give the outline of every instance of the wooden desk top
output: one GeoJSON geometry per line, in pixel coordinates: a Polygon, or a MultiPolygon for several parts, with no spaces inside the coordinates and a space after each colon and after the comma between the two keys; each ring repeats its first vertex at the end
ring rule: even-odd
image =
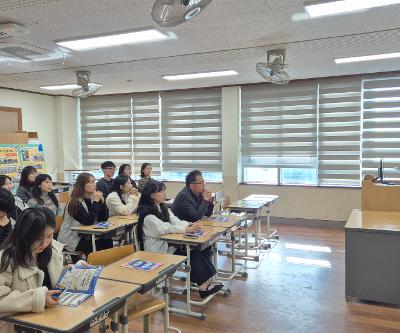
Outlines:
{"type": "Polygon", "coordinates": [[[84,325],[111,308],[121,307],[124,300],[134,294],[141,289],[140,285],[99,279],[96,286],[95,294],[77,307],[72,307],[57,305],[51,308],[46,309],[41,313],[21,313],[1,319],[7,321],[34,328],[54,332],[72,332],[81,326],[84,325]]]}
{"type": "Polygon", "coordinates": [[[112,219],[108,221],[112,224],[107,228],[105,229],[98,229],[93,226],[95,225],[86,226],[72,227],[71,230],[75,230],[79,232],[80,233],[88,234],[101,235],[109,233],[119,228],[128,226],[132,225],[136,223],[136,221],[131,221],[126,219],[122,219],[116,218],[115,219],[111,218],[112,219]]]}
{"type": "Polygon", "coordinates": [[[205,226],[221,227],[229,229],[239,224],[248,217],[245,215],[239,216],[237,215],[223,214],[221,215],[214,215],[208,218],[206,218],[202,221],[202,225],[205,226]],[[213,216],[217,216],[229,218],[231,220],[226,222],[211,219],[213,216]]]}
{"type": "Polygon", "coordinates": [[[246,197],[242,200],[257,201],[264,202],[264,205],[269,205],[275,202],[279,197],[278,195],[271,195],[257,194],[253,194],[251,195],[246,197]]]}
{"type": "Polygon", "coordinates": [[[203,226],[205,234],[197,238],[190,238],[184,237],[184,233],[179,233],[167,234],[160,237],[160,239],[164,240],[170,243],[179,244],[186,244],[195,246],[199,246],[203,244],[211,242],[219,237],[219,236],[227,231],[227,229],[223,227],[203,226]]]}
{"type": "Polygon", "coordinates": [[[138,215],[136,214],[133,214],[129,215],[118,215],[109,217],[108,221],[111,222],[121,220],[126,220],[132,222],[137,222],[138,220],[138,215]]]}
{"type": "Polygon", "coordinates": [[[353,209],[353,210],[345,226],[345,229],[353,230],[376,231],[396,232],[400,232],[400,212],[376,211],[372,211],[357,209],[353,209]]]}
{"type": "Polygon", "coordinates": [[[137,284],[142,286],[147,285],[152,282],[174,272],[179,265],[187,260],[186,256],[181,256],[161,253],[157,253],[142,251],[138,251],[105,267],[100,276],[101,279],[105,279],[124,282],[137,284]],[[163,265],[151,271],[141,271],[125,267],[121,267],[121,265],[126,263],[133,259],[146,260],[154,262],[162,263],[163,265]]]}

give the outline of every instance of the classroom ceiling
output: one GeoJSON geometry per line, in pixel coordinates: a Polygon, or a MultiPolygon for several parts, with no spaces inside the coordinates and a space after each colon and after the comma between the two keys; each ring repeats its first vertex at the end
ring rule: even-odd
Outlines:
{"type": "MultiPolygon", "coordinates": [[[[76,82],[75,70],[89,70],[92,74],[91,81],[104,85],[98,94],[105,94],[177,89],[259,82],[264,81],[254,70],[256,62],[264,61],[267,49],[287,48],[288,72],[292,79],[297,79],[399,70],[400,59],[393,59],[352,64],[335,65],[334,58],[400,51],[400,5],[393,5],[347,15],[309,19],[303,7],[304,0],[215,0],[198,16],[191,21],[175,27],[167,28],[156,27],[150,16],[153,0],[0,0],[0,22],[16,22],[27,27],[31,33],[22,38],[31,44],[53,51],[58,51],[54,41],[152,27],[177,35],[175,39],[158,42],[65,53],[65,59],[31,63],[0,62],[0,86],[44,93],[40,86],[72,83],[76,82]],[[173,82],[162,80],[162,75],[220,70],[234,69],[240,74],[234,77],[173,82]]],[[[69,91],[58,91],[53,94],[68,94],[69,91]]]]}

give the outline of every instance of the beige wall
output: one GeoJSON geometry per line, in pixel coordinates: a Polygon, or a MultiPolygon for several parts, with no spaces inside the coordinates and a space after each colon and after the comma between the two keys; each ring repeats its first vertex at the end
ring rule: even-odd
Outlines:
{"type": "MultiPolygon", "coordinates": [[[[39,94],[22,92],[5,89],[0,89],[0,105],[7,107],[14,107],[22,109],[22,116],[23,130],[26,131],[38,132],[39,141],[43,144],[47,168],[48,173],[57,179],[57,174],[64,168],[63,145],[60,140],[59,133],[64,127],[67,131],[73,125],[76,120],[76,99],[65,97],[56,97],[39,94]],[[61,109],[64,113],[71,112],[74,119],[59,118],[61,109]]],[[[76,152],[76,142],[73,137],[69,139],[73,147],[76,152]]],[[[73,134],[76,140],[77,134],[75,128],[73,134]]],[[[76,159],[76,155],[70,158],[76,159]]]]}

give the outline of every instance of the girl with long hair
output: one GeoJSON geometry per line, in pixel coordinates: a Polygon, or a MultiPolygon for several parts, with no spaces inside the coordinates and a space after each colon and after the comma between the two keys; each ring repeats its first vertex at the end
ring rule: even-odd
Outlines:
{"type": "MultiPolygon", "coordinates": [[[[92,225],[102,221],[107,221],[109,214],[102,192],[96,190],[96,185],[94,176],[88,173],[81,173],[78,176],[69,200],[64,210],[63,221],[58,237],[58,241],[65,244],[66,249],[73,252],[77,251],[85,253],[87,255],[93,251],[91,238],[86,236],[80,237],[76,231],[70,228],[85,225],[92,225]]],[[[100,250],[113,247],[112,239],[98,239],[96,242],[96,248],[100,250]]]]}
{"type": "MultiPolygon", "coordinates": [[[[23,203],[23,201],[18,196],[14,195],[13,195],[16,209],[12,212],[11,211],[10,216],[12,219],[12,223],[14,224],[16,220],[17,215],[27,208],[27,205],[23,203]]],[[[13,186],[12,178],[7,175],[0,175],[0,188],[3,188],[13,194],[13,186]]]]}
{"type": "MultiPolygon", "coordinates": [[[[166,241],[159,239],[162,235],[170,233],[176,233],[195,232],[201,230],[201,226],[199,222],[191,223],[179,219],[165,206],[166,196],[165,192],[166,188],[163,183],[152,179],[147,182],[144,188],[139,201],[138,210],[139,217],[138,222],[138,238],[141,250],[182,255],[187,255],[180,248],[176,248],[168,245],[166,241]]],[[[195,283],[199,286],[199,294],[202,299],[221,290],[224,285],[208,282],[217,273],[208,254],[208,249],[201,251],[194,248],[190,251],[191,267],[191,281],[195,283]]]]}
{"type": "Polygon", "coordinates": [[[133,187],[137,189],[138,188],[136,182],[131,178],[132,172],[132,168],[130,164],[122,164],[119,168],[118,176],[127,176],[129,177],[133,187]]]}
{"type": "Polygon", "coordinates": [[[52,191],[52,179],[50,175],[46,174],[39,174],[36,178],[33,186],[32,193],[32,198],[28,202],[28,207],[33,207],[42,206],[47,208],[56,216],[62,214],[62,210],[57,199],[55,195],[52,191]]]}
{"type": "Polygon", "coordinates": [[[32,166],[27,166],[22,169],[22,170],[20,178],[19,186],[17,189],[16,195],[21,198],[24,204],[27,204],[32,195],[33,186],[35,179],[37,175],[37,169],[32,166]]]}
{"type": "Polygon", "coordinates": [[[142,192],[145,185],[151,178],[152,170],[152,164],[147,162],[142,164],[141,169],[140,177],[141,177],[138,182],[138,189],[140,193],[142,192]]]}
{"type": "Polygon", "coordinates": [[[110,213],[110,216],[119,215],[128,215],[132,214],[137,207],[139,201],[140,195],[137,190],[133,187],[129,177],[127,176],[118,176],[114,179],[113,186],[113,191],[108,195],[106,199],[106,203],[110,213]]]}
{"type": "MultiPolygon", "coordinates": [[[[12,313],[23,312],[43,312],[44,308],[54,306],[58,302],[52,297],[61,291],[53,289],[62,272],[63,266],[62,245],[53,239],[55,224],[54,216],[47,208],[38,207],[34,208],[28,208],[19,214],[14,228],[9,236],[0,248],[0,312],[1,316],[12,313]]],[[[15,332],[13,324],[0,321],[0,332],[15,332]]]]}

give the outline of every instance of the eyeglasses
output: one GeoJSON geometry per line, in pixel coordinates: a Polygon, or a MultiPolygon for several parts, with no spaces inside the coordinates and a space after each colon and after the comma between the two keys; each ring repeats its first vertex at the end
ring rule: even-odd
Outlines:
{"type": "Polygon", "coordinates": [[[108,170],[112,170],[114,171],[117,169],[114,167],[108,167],[104,169],[108,170]]]}
{"type": "Polygon", "coordinates": [[[205,181],[201,182],[195,182],[190,184],[196,184],[197,186],[197,184],[201,185],[205,185],[205,181]]]}

